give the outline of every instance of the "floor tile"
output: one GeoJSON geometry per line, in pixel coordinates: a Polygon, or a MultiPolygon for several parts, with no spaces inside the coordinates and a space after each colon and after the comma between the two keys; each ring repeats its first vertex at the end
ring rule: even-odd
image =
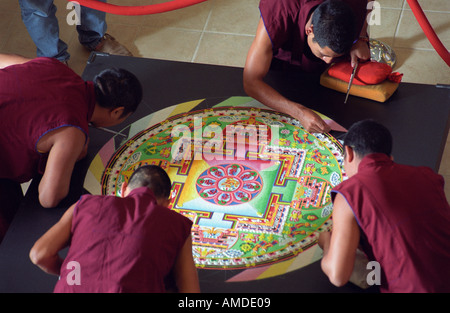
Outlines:
{"type": "MultiPolygon", "coordinates": [[[[397,34],[396,34],[394,47],[425,49],[434,50],[433,46],[431,45],[424,32],[417,21],[411,10],[404,10],[399,24],[397,34]]],[[[425,12],[428,20],[441,41],[446,47],[450,47],[450,14],[437,12],[425,12]]]]}
{"type": "Polygon", "coordinates": [[[194,56],[195,51],[201,36],[201,32],[172,28],[142,27],[136,38],[135,42],[139,55],[150,58],[162,59],[179,61],[190,62],[194,56]]]}
{"type": "Polygon", "coordinates": [[[231,35],[216,33],[205,33],[202,38],[198,51],[194,60],[195,62],[200,63],[215,64],[229,66],[243,67],[245,63],[247,53],[253,40],[252,36],[231,35]]]}
{"type": "Polygon", "coordinates": [[[405,0],[379,0],[378,2],[382,8],[402,8],[405,0]]]}
{"type": "Polygon", "coordinates": [[[206,31],[236,34],[241,34],[254,35],[257,27],[260,16],[258,5],[260,0],[229,0],[225,1],[221,0],[213,1],[214,7],[213,5],[211,16],[206,27],[206,31]]]}
{"type": "Polygon", "coordinates": [[[26,57],[32,58],[36,57],[36,48],[27,30],[22,21],[18,12],[12,13],[15,17],[11,22],[9,29],[10,32],[6,39],[2,48],[2,53],[6,53],[19,54],[26,57]]]}
{"type": "MultiPolygon", "coordinates": [[[[181,9],[163,13],[144,16],[142,19],[142,26],[165,28],[170,27],[202,31],[210,13],[212,5],[211,1],[207,1],[192,6],[181,9]]],[[[166,0],[153,0],[152,4],[167,2],[166,0]]]]}
{"type": "Polygon", "coordinates": [[[0,16],[0,29],[2,30],[0,33],[0,50],[1,52],[3,48],[5,48],[7,41],[11,35],[12,31],[13,33],[13,28],[12,24],[13,24],[15,20],[17,20],[18,15],[14,11],[13,13],[1,11],[0,16]]]}
{"type": "Polygon", "coordinates": [[[401,10],[397,9],[381,9],[379,13],[380,15],[379,19],[380,23],[378,24],[374,24],[369,26],[369,33],[371,38],[377,39],[391,46],[393,45],[396,31],[396,26],[399,20],[401,14],[401,10]]]}
{"type": "MultiPolygon", "coordinates": [[[[111,14],[107,14],[107,16],[106,20],[109,25],[116,24],[137,25],[141,25],[143,20],[144,20],[145,16],[133,16],[123,15],[111,14]]],[[[107,1],[112,4],[116,4],[124,6],[136,6],[143,5],[143,0],[121,0],[117,1],[107,1]]],[[[152,4],[152,0],[145,0],[145,4],[152,4]]]]}
{"type": "Polygon", "coordinates": [[[0,12],[4,13],[9,12],[19,12],[20,10],[19,4],[18,1],[12,0],[2,0],[4,1],[0,1],[0,12]]]}
{"type": "Polygon", "coordinates": [[[395,52],[397,56],[397,62],[395,70],[396,71],[404,74],[402,81],[405,82],[410,82],[428,84],[450,84],[450,69],[437,53],[434,50],[426,51],[404,48],[395,48],[395,52]]]}
{"type": "MultiPolygon", "coordinates": [[[[442,12],[450,12],[450,1],[446,0],[418,0],[418,2],[423,11],[430,10],[442,12]]],[[[411,9],[411,8],[407,2],[404,9],[411,9]]]]}

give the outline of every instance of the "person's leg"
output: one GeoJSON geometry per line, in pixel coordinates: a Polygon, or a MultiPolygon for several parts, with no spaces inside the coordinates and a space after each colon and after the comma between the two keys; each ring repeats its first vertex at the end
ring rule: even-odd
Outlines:
{"type": "Polygon", "coordinates": [[[67,61],[70,56],[67,50],[67,44],[59,39],[59,28],[58,21],[55,15],[56,11],[56,7],[53,3],[53,0],[19,0],[21,11],[22,19],[31,37],[37,48],[37,57],[54,57],[61,61],[67,61]]]}
{"type": "Polygon", "coordinates": [[[23,198],[23,193],[20,184],[6,179],[0,179],[0,244],[3,239],[16,213],[23,198]]]}
{"type": "MultiPolygon", "coordinates": [[[[82,24],[77,26],[77,30],[79,35],[79,40],[81,44],[91,51],[95,51],[118,55],[132,56],[131,52],[126,47],[121,44],[110,35],[106,33],[107,25],[105,20],[106,16],[106,13],[88,8],[84,7],[81,7],[81,13],[80,22],[82,24]]],[[[106,2],[106,0],[98,0],[102,2],[106,2]]]]}
{"type": "MultiPolygon", "coordinates": [[[[106,13],[82,6],[80,12],[80,25],[77,25],[77,29],[79,36],[79,42],[89,50],[94,50],[100,43],[102,39],[106,32],[107,27],[106,20],[106,13]]],[[[106,0],[101,0],[101,2],[106,2],[106,0]]]]}

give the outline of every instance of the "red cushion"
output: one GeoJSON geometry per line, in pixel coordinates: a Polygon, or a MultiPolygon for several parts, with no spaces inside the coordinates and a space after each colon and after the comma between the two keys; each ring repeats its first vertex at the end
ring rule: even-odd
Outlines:
{"type": "MultiPolygon", "coordinates": [[[[360,85],[372,85],[379,84],[387,79],[399,83],[401,80],[402,74],[396,73],[392,73],[392,68],[388,65],[384,63],[369,61],[370,62],[359,63],[353,82],[353,84],[360,85]]],[[[335,64],[329,68],[328,73],[331,76],[347,82],[349,82],[353,69],[350,62],[341,62],[335,64]]]]}

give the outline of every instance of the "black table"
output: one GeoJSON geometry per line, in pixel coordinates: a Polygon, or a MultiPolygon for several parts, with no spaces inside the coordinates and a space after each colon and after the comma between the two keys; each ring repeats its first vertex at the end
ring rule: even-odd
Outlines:
{"type": "MultiPolygon", "coordinates": [[[[426,165],[438,171],[449,127],[450,97],[450,89],[429,85],[402,83],[396,93],[385,104],[350,96],[348,104],[343,103],[345,95],[318,85],[318,80],[313,80],[298,73],[270,71],[266,80],[284,95],[324,114],[347,128],[356,121],[367,118],[372,118],[384,124],[391,130],[394,140],[393,154],[397,162],[412,165],[426,165]]],[[[113,130],[119,131],[128,124],[165,107],[197,99],[226,98],[232,96],[246,96],[242,86],[242,68],[229,67],[149,59],[92,54],[83,74],[83,79],[90,80],[102,69],[113,66],[126,68],[136,74],[144,87],[144,101],[135,113],[122,125],[114,126],[113,130]]],[[[37,194],[38,176],[31,184],[24,200],[0,248],[0,292],[51,292],[57,280],[55,276],[47,275],[30,262],[28,256],[29,250],[37,239],[60,218],[64,211],[84,193],[83,184],[85,175],[92,160],[99,150],[113,135],[96,129],[91,129],[88,156],[76,165],[72,179],[70,194],[57,208],[45,209],[39,205],[37,194]]],[[[225,279],[233,276],[237,272],[203,270],[199,270],[202,292],[268,292],[276,293],[303,292],[359,292],[363,291],[350,283],[342,288],[333,287],[321,271],[319,261],[299,270],[280,276],[256,281],[233,283],[224,283],[225,279]]]]}

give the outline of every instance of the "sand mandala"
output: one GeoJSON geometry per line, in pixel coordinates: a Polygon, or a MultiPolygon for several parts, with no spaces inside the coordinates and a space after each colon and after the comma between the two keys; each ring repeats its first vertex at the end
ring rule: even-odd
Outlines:
{"type": "Polygon", "coordinates": [[[137,167],[148,164],[156,164],[165,169],[172,181],[171,201],[170,208],[192,220],[193,255],[197,268],[212,269],[248,269],[275,264],[297,256],[317,243],[317,231],[331,228],[330,214],[332,210],[330,190],[344,179],[341,167],[343,150],[341,143],[329,134],[312,134],[305,131],[298,121],[288,116],[267,109],[251,98],[243,97],[230,97],[212,108],[190,111],[202,103],[204,99],[189,102],[174,106],[148,116],[128,127],[122,132],[128,137],[115,136],[102,149],[92,163],[85,182],[85,188],[92,193],[120,196],[120,187],[137,167]]]}

